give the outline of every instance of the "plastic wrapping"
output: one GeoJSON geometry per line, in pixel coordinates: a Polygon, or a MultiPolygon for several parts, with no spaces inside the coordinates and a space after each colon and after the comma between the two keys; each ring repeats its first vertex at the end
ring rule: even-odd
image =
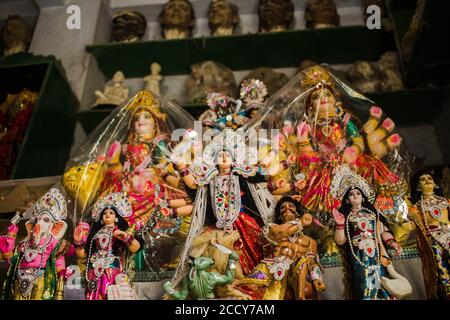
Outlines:
{"type": "Polygon", "coordinates": [[[178,129],[193,127],[193,118],[180,107],[162,98],[155,96],[148,91],[141,91],[123,106],[118,108],[94,130],[68,163],[63,179],[63,184],[73,198],[74,208],[71,218],[75,224],[82,220],[90,221],[91,208],[97,199],[112,192],[125,192],[132,207],[133,214],[126,218],[129,227],[139,238],[144,245],[144,249],[135,259],[133,269],[159,271],[161,266],[169,263],[176,258],[176,248],[182,244],[183,230],[189,226],[189,221],[176,213],[179,207],[186,205],[187,194],[182,188],[172,187],[163,178],[174,171],[169,160],[172,147],[176,141],[172,141],[172,133],[176,134],[178,129]],[[178,202],[175,206],[172,201],[178,202]]]}
{"type": "MultiPolygon", "coordinates": [[[[307,212],[313,214],[319,231],[327,234],[335,224],[330,211],[340,206],[339,200],[330,193],[331,183],[337,168],[347,163],[352,170],[365,178],[377,195],[375,203],[383,214],[394,220],[401,216],[406,220],[404,197],[408,192],[408,184],[410,172],[409,155],[400,135],[396,131],[394,121],[386,116],[382,109],[374,102],[353,90],[335,76],[329,67],[323,65],[311,67],[299,73],[284,87],[269,99],[267,103],[244,128],[248,136],[253,132],[258,132],[260,159],[265,159],[270,153],[272,161],[285,162],[289,166],[271,179],[276,196],[289,195],[301,196],[301,203],[307,212]],[[261,138],[262,129],[266,129],[268,136],[261,138]]],[[[327,251],[336,251],[325,245],[327,251]]]]}

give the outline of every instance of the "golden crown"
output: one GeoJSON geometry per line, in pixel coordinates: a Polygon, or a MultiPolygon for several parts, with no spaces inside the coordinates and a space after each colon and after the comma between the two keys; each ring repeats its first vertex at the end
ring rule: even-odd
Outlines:
{"type": "Polygon", "coordinates": [[[333,87],[334,87],[334,82],[333,82],[331,73],[326,69],[318,65],[316,65],[302,71],[304,78],[300,82],[301,87],[305,90],[307,90],[316,85],[320,83],[333,87]]]}
{"type": "Polygon", "coordinates": [[[137,113],[142,110],[148,111],[157,118],[164,120],[166,117],[166,115],[160,111],[159,104],[158,100],[157,100],[152,92],[148,90],[141,90],[135,95],[129,103],[128,106],[129,109],[132,110],[133,115],[137,113]]]}

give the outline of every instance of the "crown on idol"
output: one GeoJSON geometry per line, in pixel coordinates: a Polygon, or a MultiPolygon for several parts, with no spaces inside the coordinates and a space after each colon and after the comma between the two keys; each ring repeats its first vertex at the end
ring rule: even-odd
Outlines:
{"type": "Polygon", "coordinates": [[[300,82],[302,89],[307,90],[313,87],[321,84],[329,86],[334,88],[334,84],[331,73],[323,67],[318,65],[315,65],[301,72],[305,76],[300,82]]]}
{"type": "Polygon", "coordinates": [[[110,193],[104,196],[97,200],[97,201],[94,205],[92,212],[92,217],[95,222],[99,221],[101,217],[102,213],[105,209],[114,209],[121,217],[126,218],[130,217],[132,214],[132,206],[125,193],[121,192],[115,193],[110,193]]]}
{"type": "Polygon", "coordinates": [[[361,190],[362,192],[368,199],[371,203],[375,198],[375,193],[370,187],[366,180],[361,176],[351,170],[348,165],[342,165],[337,168],[331,184],[330,192],[335,198],[342,200],[349,189],[357,188],[361,190]]]}
{"type": "Polygon", "coordinates": [[[51,188],[48,192],[43,195],[36,203],[33,210],[33,216],[38,216],[45,213],[49,213],[55,221],[66,220],[68,211],[67,206],[67,202],[63,194],[59,190],[55,188],[51,188]]]}
{"type": "Polygon", "coordinates": [[[154,116],[158,119],[162,120],[166,120],[166,115],[160,111],[159,102],[151,91],[147,90],[141,90],[136,94],[128,104],[127,107],[131,110],[133,115],[143,111],[148,111],[154,116]]]}

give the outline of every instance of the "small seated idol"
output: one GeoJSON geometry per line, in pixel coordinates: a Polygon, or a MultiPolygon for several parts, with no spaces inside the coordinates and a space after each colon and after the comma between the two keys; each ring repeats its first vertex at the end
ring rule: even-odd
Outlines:
{"type": "Polygon", "coordinates": [[[212,0],[209,7],[208,14],[208,21],[209,27],[213,36],[233,35],[238,24],[239,24],[240,20],[238,13],[238,7],[227,0],[212,0]]]}
{"type": "Polygon", "coordinates": [[[325,290],[325,285],[322,278],[322,269],[320,265],[316,241],[303,233],[303,228],[312,224],[314,218],[309,214],[303,213],[298,202],[290,197],[283,197],[277,204],[275,210],[277,222],[268,224],[264,230],[264,234],[273,247],[273,253],[269,256],[264,258],[249,276],[239,282],[241,287],[258,288],[252,292],[252,296],[257,299],[274,300],[294,299],[298,300],[313,299],[318,299],[318,292],[325,290]]]}
{"type": "Polygon", "coordinates": [[[195,25],[195,15],[193,7],[191,3],[187,0],[169,0],[164,6],[160,14],[159,19],[161,27],[162,35],[163,39],[187,39],[191,37],[193,29],[195,25]]]}
{"type": "Polygon", "coordinates": [[[436,195],[434,191],[437,186],[432,176],[428,174],[422,174],[416,186],[411,187],[417,187],[417,200],[414,207],[410,212],[410,218],[417,226],[417,242],[422,261],[422,268],[427,291],[427,295],[429,299],[450,299],[450,230],[449,213],[450,203],[449,199],[436,195]]]}
{"type": "Polygon", "coordinates": [[[96,90],[95,95],[97,99],[94,105],[95,106],[103,104],[121,105],[123,103],[128,99],[129,93],[129,88],[124,85],[125,76],[121,71],[117,71],[114,75],[111,81],[105,84],[103,92],[96,90]]]}

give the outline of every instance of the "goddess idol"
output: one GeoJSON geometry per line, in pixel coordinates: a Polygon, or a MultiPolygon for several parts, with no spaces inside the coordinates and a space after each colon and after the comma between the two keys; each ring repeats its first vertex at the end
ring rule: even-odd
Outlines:
{"type": "Polygon", "coordinates": [[[401,253],[401,248],[389,230],[385,219],[374,207],[371,202],[375,196],[365,179],[350,170],[349,165],[342,165],[337,170],[332,182],[331,194],[343,202],[339,209],[333,209],[332,214],[337,224],[334,237],[336,243],[341,246],[345,245],[348,249],[348,273],[351,283],[350,298],[355,299],[367,300],[378,299],[395,299],[404,297],[412,292],[412,288],[407,279],[399,275],[394,268],[385,246],[392,248],[397,256],[401,253]],[[388,274],[395,279],[389,279],[388,274]]]}
{"type": "Polygon", "coordinates": [[[181,231],[185,229],[192,207],[182,186],[173,187],[164,179],[173,168],[167,160],[171,147],[170,137],[171,129],[192,127],[193,119],[181,108],[146,90],[139,92],[126,104],[115,109],[108,118],[90,135],[85,143],[69,163],[62,183],[74,199],[76,207],[74,214],[74,223],[89,223],[91,219],[91,206],[100,198],[112,193],[124,193],[131,205],[131,214],[123,217],[130,228],[129,232],[145,238],[145,243],[130,262],[134,270],[146,270],[151,265],[153,270],[158,272],[161,266],[176,258],[176,253],[184,241],[181,231]],[[166,257],[160,262],[163,253],[166,257]],[[166,244],[161,247],[161,241],[166,244]]]}
{"type": "Polygon", "coordinates": [[[87,262],[85,276],[87,284],[86,297],[87,300],[106,300],[109,286],[116,284],[115,280],[118,275],[124,272],[125,256],[126,249],[131,253],[135,253],[139,250],[141,245],[134,237],[128,228],[128,224],[125,219],[129,218],[132,214],[132,207],[125,193],[111,193],[97,200],[93,208],[92,213],[93,223],[91,229],[86,230],[82,225],[77,226],[74,231],[74,242],[77,243],[76,252],[77,257],[81,259],[87,258],[87,262]],[[83,236],[88,232],[88,237],[83,236]]]}
{"type": "Polygon", "coordinates": [[[225,129],[210,142],[204,149],[202,156],[189,165],[183,162],[181,158],[175,156],[178,168],[187,187],[196,191],[192,220],[184,251],[174,279],[175,283],[183,273],[184,262],[197,238],[202,237],[207,233],[233,232],[237,231],[240,236],[234,244],[234,249],[239,255],[240,266],[244,275],[252,271],[263,257],[263,242],[261,227],[266,223],[273,220],[273,210],[276,203],[273,197],[261,182],[265,181],[264,172],[254,157],[249,156],[250,152],[246,153],[242,132],[237,132],[230,129],[225,129]]]}
{"type": "Polygon", "coordinates": [[[347,111],[340,99],[340,92],[335,88],[337,80],[328,70],[320,66],[314,66],[303,71],[303,77],[300,83],[305,95],[305,118],[297,127],[299,169],[307,176],[307,183],[301,203],[310,211],[314,212],[318,215],[324,214],[329,217],[332,210],[340,206],[340,201],[331,195],[330,188],[334,173],[334,168],[343,164],[347,164],[357,173],[367,180],[369,184],[374,186],[385,185],[395,186],[400,181],[400,177],[392,171],[381,159],[391,151],[397,149],[401,143],[401,137],[397,134],[391,134],[395,126],[391,119],[387,118],[381,122],[382,110],[374,105],[370,110],[370,117],[360,131],[358,125],[360,121],[355,114],[347,111]]]}

